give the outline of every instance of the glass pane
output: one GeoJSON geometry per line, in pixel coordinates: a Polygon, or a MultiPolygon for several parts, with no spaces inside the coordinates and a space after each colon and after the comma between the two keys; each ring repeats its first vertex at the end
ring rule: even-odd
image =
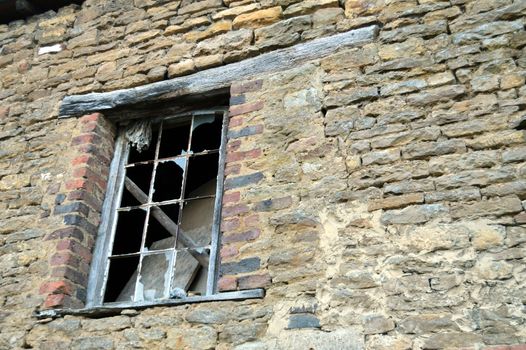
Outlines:
{"type": "Polygon", "coordinates": [[[159,153],[159,159],[181,155],[186,153],[188,147],[190,131],[190,119],[184,124],[174,125],[170,125],[167,123],[164,124],[159,153]]]}
{"type": "Polygon", "coordinates": [[[128,164],[145,161],[151,160],[155,160],[155,152],[158,135],[158,126],[154,126],[154,130],[152,133],[152,138],[149,147],[146,149],[144,149],[140,152],[135,149],[135,147],[131,146],[128,159],[128,164]]]}
{"type": "Polygon", "coordinates": [[[207,198],[205,199],[186,201],[183,208],[181,223],[178,240],[178,248],[184,247],[191,248],[201,247],[209,245],[211,241],[211,238],[215,198],[207,198]]]}
{"type": "Polygon", "coordinates": [[[177,259],[176,259],[170,293],[171,297],[180,298],[195,295],[202,295],[206,294],[206,288],[208,265],[209,249],[197,249],[195,250],[181,250],[177,251],[177,259]]]}
{"type": "Polygon", "coordinates": [[[166,298],[168,297],[168,288],[170,275],[169,273],[169,269],[171,265],[171,259],[174,253],[172,252],[166,252],[164,253],[149,255],[143,257],[139,283],[135,295],[137,301],[148,301],[166,298]]]}
{"type": "Polygon", "coordinates": [[[202,152],[206,150],[216,150],[220,148],[221,140],[222,120],[222,116],[208,115],[210,116],[196,116],[194,120],[194,126],[192,136],[191,152],[195,153],[202,152]]]}
{"type": "Polygon", "coordinates": [[[137,165],[126,168],[126,175],[122,197],[121,202],[121,207],[134,206],[146,203],[148,196],[151,178],[153,171],[153,164],[145,164],[143,165],[137,165]]]}
{"type": "Polygon", "coordinates": [[[213,154],[194,156],[190,157],[188,169],[188,174],[185,189],[185,198],[192,198],[204,196],[215,195],[217,179],[219,154],[215,153],[213,154]]]}
{"type": "Polygon", "coordinates": [[[150,212],[149,223],[147,230],[146,241],[145,245],[148,250],[158,250],[170,248],[175,248],[175,238],[177,230],[177,226],[179,219],[179,204],[172,204],[158,207],[152,207],[150,212]]]}
{"type": "Polygon", "coordinates": [[[158,164],[156,173],[156,177],[154,187],[153,201],[158,202],[169,200],[179,199],[181,196],[181,190],[186,159],[184,157],[164,162],[158,164]]]}
{"type": "Polygon", "coordinates": [[[141,247],[142,234],[146,217],[146,211],[143,209],[136,209],[128,211],[118,211],[117,224],[113,246],[112,255],[116,255],[139,252],[141,247]]]}
{"type": "Polygon", "coordinates": [[[118,258],[111,259],[108,278],[105,292],[104,301],[109,302],[120,301],[118,302],[132,301],[139,261],[139,256],[134,257],[118,258]]]}

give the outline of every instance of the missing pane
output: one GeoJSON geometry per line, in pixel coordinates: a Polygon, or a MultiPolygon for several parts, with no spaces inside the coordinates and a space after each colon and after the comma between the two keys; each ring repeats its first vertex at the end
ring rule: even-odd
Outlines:
{"type": "Polygon", "coordinates": [[[188,174],[185,189],[185,198],[191,198],[214,195],[216,190],[215,186],[216,186],[218,170],[219,153],[215,153],[211,154],[195,156],[190,157],[188,168],[188,174]]]}
{"type": "Polygon", "coordinates": [[[172,204],[158,207],[156,206],[152,207],[150,211],[149,223],[148,225],[145,246],[150,250],[155,250],[166,249],[175,247],[175,237],[177,233],[177,227],[179,219],[179,204],[172,204]]]}
{"type": "Polygon", "coordinates": [[[194,120],[194,128],[192,134],[192,140],[191,149],[192,153],[202,152],[206,150],[216,150],[220,148],[221,140],[222,118],[223,117],[210,115],[208,116],[196,116],[194,120]]]}
{"type": "Polygon", "coordinates": [[[202,199],[187,201],[184,203],[179,238],[177,248],[184,246],[190,248],[203,247],[209,245],[211,241],[211,237],[213,221],[214,207],[215,202],[214,198],[205,198],[207,199],[202,199]],[[186,238],[186,242],[182,240],[186,238]]]}
{"type": "Polygon", "coordinates": [[[153,201],[158,202],[177,199],[181,198],[181,191],[184,171],[186,162],[186,158],[183,157],[164,162],[158,164],[156,172],[156,177],[154,187],[153,201]]]}
{"type": "Polygon", "coordinates": [[[135,257],[115,258],[110,260],[109,274],[105,292],[104,301],[107,302],[122,301],[120,302],[128,301],[132,301],[133,293],[135,282],[135,275],[136,277],[139,261],[139,256],[133,256],[135,257]]]}
{"type": "Polygon", "coordinates": [[[126,177],[121,202],[121,207],[135,206],[143,204],[147,202],[151,178],[153,170],[153,164],[145,164],[141,165],[137,165],[126,168],[126,177]]]}
{"type": "Polygon", "coordinates": [[[146,217],[146,211],[142,209],[133,209],[135,210],[123,211],[118,211],[117,225],[115,234],[113,250],[112,251],[112,255],[118,255],[139,252],[141,247],[142,234],[146,217]]]}
{"type": "Polygon", "coordinates": [[[194,250],[181,250],[177,251],[177,256],[175,264],[170,294],[174,297],[179,297],[197,295],[204,295],[206,292],[208,265],[201,264],[196,258],[196,256],[209,256],[210,252],[209,249],[198,249],[194,250]]]}
{"type": "Polygon", "coordinates": [[[190,119],[185,124],[181,125],[171,125],[166,122],[163,126],[163,131],[160,145],[159,154],[159,159],[177,156],[180,155],[185,154],[188,148],[189,139],[190,135],[190,119]]]}

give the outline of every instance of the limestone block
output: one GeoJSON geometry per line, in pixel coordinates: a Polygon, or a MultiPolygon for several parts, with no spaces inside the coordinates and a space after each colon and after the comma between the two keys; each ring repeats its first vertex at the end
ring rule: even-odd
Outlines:
{"type": "Polygon", "coordinates": [[[282,10],[281,6],[276,6],[271,8],[260,10],[254,12],[238,15],[233,21],[233,29],[246,28],[256,28],[273,23],[279,20],[282,16],[282,10]]]}
{"type": "Polygon", "coordinates": [[[363,338],[358,331],[352,328],[347,328],[345,329],[341,329],[331,332],[327,332],[312,330],[298,330],[286,332],[286,336],[279,337],[277,347],[270,347],[269,350],[287,349],[296,350],[312,348],[318,350],[347,349],[345,350],[360,350],[364,348],[364,342],[363,338]]]}
{"type": "Polygon", "coordinates": [[[257,29],[254,31],[256,47],[265,48],[287,46],[292,44],[300,39],[300,33],[311,27],[311,20],[309,16],[300,16],[283,21],[261,28],[257,29]]]}
{"type": "Polygon", "coordinates": [[[338,7],[339,5],[338,0],[306,0],[290,6],[286,8],[286,10],[282,13],[286,17],[291,17],[303,15],[311,13],[318,9],[329,7],[338,7]]]}

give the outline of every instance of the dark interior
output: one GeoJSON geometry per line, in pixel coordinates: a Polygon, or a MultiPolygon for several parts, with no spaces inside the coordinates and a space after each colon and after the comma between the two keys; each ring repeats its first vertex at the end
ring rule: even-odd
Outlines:
{"type": "Polygon", "coordinates": [[[105,292],[104,301],[107,302],[111,302],[116,301],[121,292],[124,288],[130,279],[137,270],[139,262],[139,256],[133,256],[135,257],[117,258],[111,259],[109,273],[105,292]]]}
{"type": "Polygon", "coordinates": [[[6,24],[14,20],[23,19],[36,14],[43,13],[49,10],[57,10],[62,7],[71,4],[82,4],[83,0],[38,0],[40,1],[32,0],[0,0],[0,24],[6,24]]]}

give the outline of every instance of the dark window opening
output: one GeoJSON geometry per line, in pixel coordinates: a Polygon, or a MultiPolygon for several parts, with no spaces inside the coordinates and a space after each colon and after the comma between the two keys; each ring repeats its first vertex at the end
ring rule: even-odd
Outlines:
{"type": "Polygon", "coordinates": [[[14,20],[23,19],[36,14],[43,13],[49,10],[57,11],[60,8],[72,4],[82,4],[84,0],[47,0],[43,1],[31,0],[0,0],[0,24],[6,24],[14,20]]]}
{"type": "Polygon", "coordinates": [[[215,271],[211,252],[217,251],[217,244],[219,211],[216,190],[221,166],[220,159],[225,110],[189,113],[187,118],[182,117],[160,120],[152,124],[152,139],[148,148],[140,152],[130,148],[124,167],[121,200],[114,215],[113,241],[107,261],[108,274],[103,284],[105,288],[103,302],[141,302],[198,295],[207,295],[213,293],[211,271],[215,271]],[[117,273],[122,268],[122,274],[117,273]]]}

